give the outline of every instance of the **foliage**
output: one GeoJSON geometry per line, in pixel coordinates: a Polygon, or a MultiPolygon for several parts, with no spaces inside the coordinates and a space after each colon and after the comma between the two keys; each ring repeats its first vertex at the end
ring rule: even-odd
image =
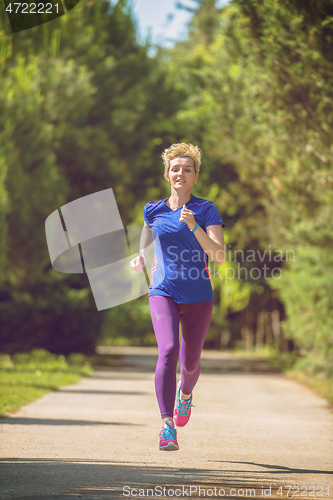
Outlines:
{"type": "Polygon", "coordinates": [[[110,309],[103,324],[101,335],[99,340],[102,345],[121,345],[144,346],[156,346],[156,341],[152,326],[149,306],[147,296],[142,299],[138,299],[119,306],[115,308],[110,309]]]}
{"type": "Polygon", "coordinates": [[[45,243],[44,222],[49,214],[67,202],[108,187],[113,187],[124,225],[142,223],[142,207],[147,201],[168,196],[160,155],[163,148],[178,140],[199,144],[203,152],[203,165],[194,194],[213,200],[226,224],[227,263],[215,269],[212,279],[215,293],[214,313],[208,343],[216,345],[226,329],[241,330],[242,313],[264,286],[276,290],[287,316],[282,329],[301,354],[324,367],[333,361],[332,313],[333,293],[332,231],[333,97],[333,9],[330,0],[232,0],[226,7],[218,8],[216,0],[195,0],[188,38],[171,49],[157,48],[155,56],[149,56],[149,43],[139,43],[127,1],[111,3],[101,0],[91,6],[83,0],[72,11],[50,23],[6,37],[0,29],[0,307],[3,348],[15,350],[19,343],[29,349],[39,345],[57,352],[92,351],[100,333],[104,342],[127,342],[149,344],[154,342],[146,297],[98,314],[85,276],[66,276],[51,270],[45,243]],[[242,258],[252,252],[256,259],[242,258]],[[235,271],[236,279],[227,279],[235,271]],[[237,275],[240,266],[245,269],[237,275]]]}
{"type": "Polygon", "coordinates": [[[313,356],[318,356],[327,360],[327,365],[331,364],[333,357],[333,319],[331,314],[333,303],[333,282],[330,270],[333,266],[331,253],[327,253],[323,248],[308,245],[298,250],[296,262],[283,271],[283,276],[276,286],[285,305],[287,316],[284,326],[285,331],[289,338],[295,339],[303,354],[309,353],[313,356]],[[327,267],[322,266],[325,262],[327,267]]]}
{"type": "Polygon", "coordinates": [[[97,311],[86,275],[70,276],[54,272],[51,267],[46,245],[44,223],[48,215],[67,202],[109,187],[113,187],[124,226],[134,217],[136,200],[144,197],[159,175],[155,166],[161,144],[169,142],[173,126],[173,115],[182,96],[173,90],[173,82],[165,77],[165,71],[147,55],[148,46],[137,43],[134,23],[124,1],[113,5],[103,0],[89,7],[89,2],[82,1],[66,15],[39,27],[17,33],[10,40],[0,30],[0,195],[0,263],[1,279],[0,302],[1,330],[0,347],[8,352],[21,348],[41,347],[66,354],[79,350],[90,354],[94,349],[105,314],[97,311]]]}
{"type": "MultiPolygon", "coordinates": [[[[164,58],[175,78],[176,84],[190,90],[183,112],[202,146],[205,162],[201,173],[202,187],[205,191],[212,182],[220,187],[216,202],[225,221],[228,246],[233,250],[263,252],[269,248],[280,250],[282,267],[279,279],[259,279],[256,284],[266,284],[277,290],[287,312],[283,331],[306,353],[317,352],[328,362],[332,359],[332,309],[333,291],[331,285],[333,270],[330,249],[332,245],[332,165],[333,161],[331,140],[333,123],[332,102],[333,74],[332,53],[329,49],[333,39],[332,4],[323,0],[319,3],[287,1],[232,0],[227,7],[219,9],[213,0],[198,0],[195,14],[192,20],[189,38],[164,54],[164,58]],[[295,261],[286,262],[287,251],[295,253],[295,261]]],[[[230,298],[233,304],[242,287],[253,287],[255,279],[225,280],[225,271],[220,282],[220,313],[223,317],[230,298]]],[[[259,258],[252,265],[264,270],[259,258]]],[[[270,270],[276,265],[271,257],[267,263],[270,270]]],[[[235,268],[234,261],[228,266],[235,268]]]]}

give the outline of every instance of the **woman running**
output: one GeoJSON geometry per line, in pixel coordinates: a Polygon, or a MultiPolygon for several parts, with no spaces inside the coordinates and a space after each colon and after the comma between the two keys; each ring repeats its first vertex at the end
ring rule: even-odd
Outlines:
{"type": "Polygon", "coordinates": [[[159,352],[155,375],[155,389],[163,424],[160,435],[159,450],[179,450],[175,425],[181,427],[186,425],[191,415],[192,393],[200,374],[200,357],[206,335],[210,322],[213,304],[213,295],[207,265],[209,257],[218,264],[224,263],[224,241],[222,229],[225,225],[212,202],[195,196],[191,194],[193,185],[197,182],[201,161],[201,153],[199,148],[190,144],[174,144],[163,152],[164,176],[171,186],[171,196],[162,200],[149,202],[143,209],[144,223],[139,254],[131,263],[131,267],[138,272],[142,271],[146,261],[146,256],[155,238],[155,250],[151,284],[149,288],[149,301],[152,321],[159,352]],[[176,390],[176,369],[179,356],[181,379],[176,390]],[[181,341],[179,350],[179,322],[181,326],[181,341]],[[176,391],[177,389],[177,401],[174,409],[176,391]]]}

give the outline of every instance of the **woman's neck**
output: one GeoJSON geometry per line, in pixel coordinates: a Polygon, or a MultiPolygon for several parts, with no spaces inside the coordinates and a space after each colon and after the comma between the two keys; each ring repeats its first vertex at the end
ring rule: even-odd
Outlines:
{"type": "Polygon", "coordinates": [[[168,200],[167,201],[169,206],[172,210],[176,210],[181,207],[185,204],[190,200],[192,196],[191,192],[178,193],[177,191],[172,191],[170,196],[168,200]]]}

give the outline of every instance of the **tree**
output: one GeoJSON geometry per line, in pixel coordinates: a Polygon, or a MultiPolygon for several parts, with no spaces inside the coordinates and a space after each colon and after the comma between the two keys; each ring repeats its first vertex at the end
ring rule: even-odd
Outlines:
{"type": "MultiPolygon", "coordinates": [[[[316,340],[316,349],[326,356],[331,344],[331,289],[326,285],[325,276],[333,274],[328,249],[332,246],[331,231],[332,151],[330,140],[332,132],[332,55],[329,47],[332,40],[332,6],[330,2],[314,2],[234,0],[225,8],[219,10],[211,0],[198,0],[188,40],[179,44],[165,55],[179,85],[190,89],[184,113],[203,147],[205,162],[201,178],[204,185],[216,191],[215,200],[227,224],[226,231],[231,250],[263,252],[269,248],[280,251],[281,261],[286,260],[287,250],[292,251],[300,261],[297,265],[290,261],[282,267],[282,278],[278,281],[259,280],[257,284],[266,284],[279,290],[279,296],[286,308],[288,316],[283,328],[295,341],[299,340],[304,331],[302,322],[296,320],[305,309],[302,290],[304,284],[299,274],[300,265],[308,274],[310,287],[314,287],[309,299],[312,304],[308,311],[311,327],[307,329],[309,341],[305,350],[309,352],[313,330],[321,322],[321,337],[316,340]],[[295,300],[290,306],[290,283],[292,279],[295,300]],[[314,256],[316,264],[311,270],[309,254],[314,256]],[[315,279],[320,268],[321,279],[315,279]],[[324,294],[325,301],[318,300],[324,294]]],[[[270,258],[269,267],[277,265],[270,258]]],[[[249,263],[248,272],[254,266],[249,263]]],[[[256,285],[252,280],[253,292],[256,285]]]]}
{"type": "Polygon", "coordinates": [[[52,270],[45,242],[44,222],[48,215],[65,203],[108,187],[113,187],[124,225],[130,221],[137,200],[153,182],[150,174],[156,170],[157,147],[172,131],[172,116],[181,96],[172,90],[171,80],[164,81],[164,73],[147,54],[148,46],[137,43],[134,23],[124,1],[112,6],[106,1],[99,2],[89,9],[84,1],[65,16],[37,28],[17,33],[13,39],[13,51],[2,63],[0,98],[1,120],[5,132],[1,134],[2,170],[7,172],[4,186],[9,200],[3,200],[2,213],[6,211],[6,222],[2,221],[2,235],[8,227],[7,246],[2,248],[1,258],[7,260],[2,289],[1,316],[2,348],[9,350],[45,347],[57,352],[67,353],[76,350],[91,353],[101,330],[104,314],[97,313],[86,275],[62,275],[52,270]]]}

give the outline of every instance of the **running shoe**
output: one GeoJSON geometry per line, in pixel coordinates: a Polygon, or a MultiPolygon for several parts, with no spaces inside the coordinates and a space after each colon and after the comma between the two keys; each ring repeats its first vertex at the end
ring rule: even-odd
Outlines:
{"type": "Polygon", "coordinates": [[[178,450],[179,448],[177,440],[177,432],[174,426],[174,425],[173,421],[167,420],[164,423],[164,424],[160,433],[160,436],[159,449],[165,451],[178,450]]]}
{"type": "Polygon", "coordinates": [[[182,427],[186,425],[191,415],[191,407],[193,407],[192,400],[192,393],[188,400],[181,400],[180,396],[181,388],[181,380],[178,385],[177,401],[176,406],[174,410],[174,420],[177,427],[182,427]]]}

